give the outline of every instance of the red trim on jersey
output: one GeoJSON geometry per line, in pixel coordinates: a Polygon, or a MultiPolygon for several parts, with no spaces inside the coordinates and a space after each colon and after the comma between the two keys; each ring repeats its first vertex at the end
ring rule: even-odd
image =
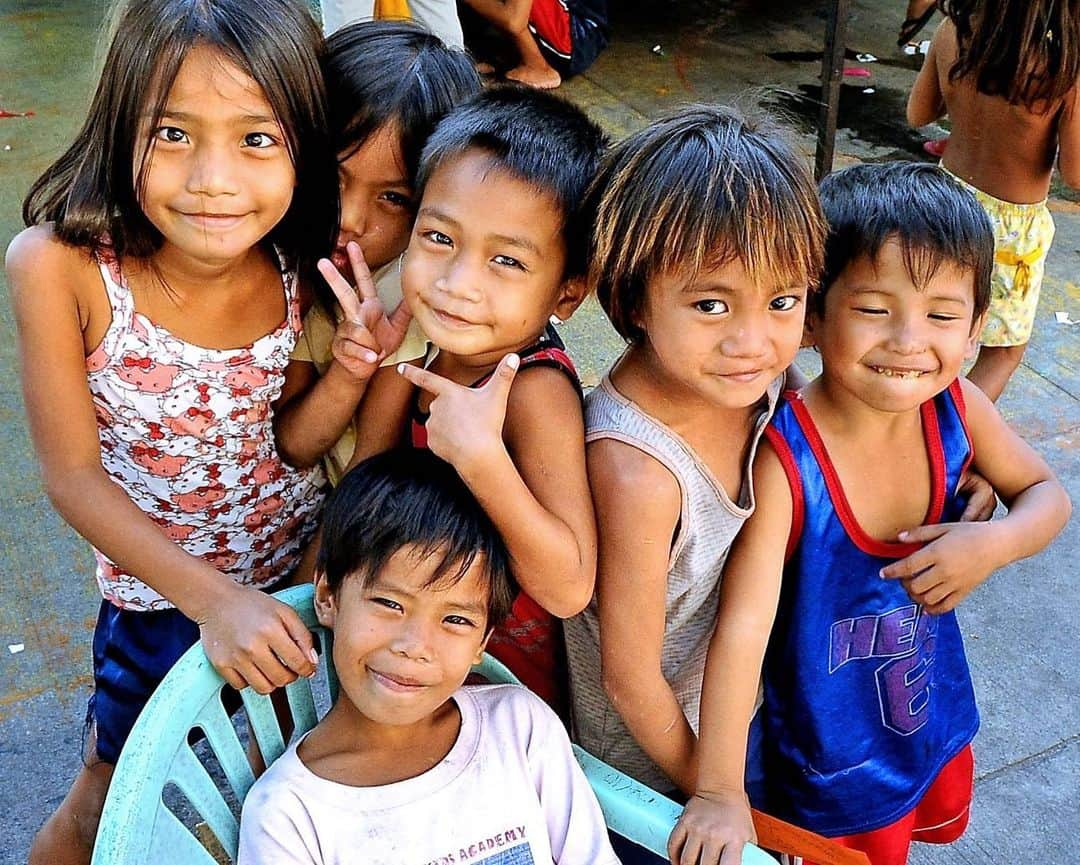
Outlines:
{"type": "Polygon", "coordinates": [[[952,396],[957,409],[968,445],[969,452],[961,468],[960,475],[964,474],[972,463],[974,456],[974,448],[967,422],[966,408],[966,404],[962,389],[960,378],[954,380],[948,389],[949,394],[952,396]]]}
{"type": "MultiPolygon", "coordinates": [[[[792,514],[785,554],[785,562],[789,561],[800,539],[804,524],[805,508],[803,489],[797,463],[788,444],[779,431],[770,424],[765,428],[765,435],[776,454],[787,478],[792,501],[792,514]]],[[[783,396],[791,401],[800,399],[796,391],[787,391],[783,396]]]]}
{"type": "MultiPolygon", "coordinates": [[[[903,558],[922,548],[923,544],[879,541],[865,533],[857,521],[844,492],[839,477],[805,403],[801,400],[791,401],[793,413],[807,440],[822,472],[837,515],[853,544],[867,554],[885,558],[903,558]]],[[[930,506],[922,524],[931,524],[940,520],[944,502],[945,461],[933,400],[920,405],[920,412],[931,472],[931,485],[930,506]]]]}

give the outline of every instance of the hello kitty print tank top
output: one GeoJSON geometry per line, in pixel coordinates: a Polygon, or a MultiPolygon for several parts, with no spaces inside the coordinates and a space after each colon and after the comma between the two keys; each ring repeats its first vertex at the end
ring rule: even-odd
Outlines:
{"type": "MultiPolygon", "coordinates": [[[[294,273],[283,274],[288,316],[275,330],[238,349],[211,349],[184,342],[136,311],[134,301],[115,257],[107,247],[96,255],[113,317],[101,344],[86,358],[88,381],[95,408],[104,470],[168,538],[240,583],[263,589],[291,574],[316,527],[324,495],[325,480],[319,467],[297,471],[283,464],[276,450],[271,423],[271,405],[281,392],[286,365],[302,327],[294,273]]],[[[147,611],[173,607],[161,595],[96,550],[98,584],[104,598],[121,608],[147,611]]]]}

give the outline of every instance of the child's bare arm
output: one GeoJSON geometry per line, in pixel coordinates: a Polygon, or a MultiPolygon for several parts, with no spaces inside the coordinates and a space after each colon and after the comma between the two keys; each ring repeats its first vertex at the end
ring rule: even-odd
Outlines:
{"type": "Polygon", "coordinates": [[[670,839],[669,850],[672,860],[738,865],[745,842],[756,840],[744,786],[745,762],[749,724],[754,708],[765,650],[778,604],[785,551],[792,522],[792,501],[789,486],[779,459],[767,442],[763,442],[755,460],[753,475],[758,506],[734,542],[721,582],[717,625],[710,644],[702,689],[697,787],[670,839]]]}
{"type": "Polygon", "coordinates": [[[930,48],[914,84],[907,103],[907,119],[909,124],[914,127],[924,126],[943,116],[946,112],[946,107],[939,77],[939,55],[942,51],[941,44],[946,37],[946,28],[952,26],[946,21],[935,32],[930,48]]]}
{"type": "Polygon", "coordinates": [[[584,429],[580,399],[563,373],[546,368],[529,369],[516,381],[517,356],[504,357],[486,385],[477,389],[464,387],[418,367],[402,366],[406,379],[434,394],[427,426],[429,449],[453,465],[501,533],[511,555],[513,573],[522,589],[553,615],[567,617],[582,611],[591,598],[595,579],[595,525],[584,464],[584,429]]]}
{"type": "Polygon", "coordinates": [[[1058,165],[1062,180],[1073,189],[1080,189],[1080,83],[1066,95],[1058,125],[1059,154],[1058,165]]]}
{"type": "Polygon", "coordinates": [[[348,252],[357,286],[355,291],[327,259],[319,262],[319,269],[336,296],[344,315],[335,332],[332,345],[333,360],[324,375],[315,378],[312,365],[301,361],[291,361],[286,371],[286,386],[275,407],[274,428],[279,453],[290,464],[299,467],[313,466],[343,434],[351,420],[380,361],[398,349],[407,330],[411,316],[403,302],[388,317],[358,246],[350,242],[348,252]]]}
{"type": "Polygon", "coordinates": [[[210,661],[237,689],[249,685],[264,693],[315,671],[312,637],[294,611],[259,591],[238,584],[169,540],[157,525],[135,505],[124,490],[107,475],[102,465],[96,417],[88,386],[78,288],[101,292],[100,279],[82,251],[58,243],[47,228],[34,228],[17,237],[8,250],[6,264],[18,328],[25,403],[47,493],[57,511],[76,531],[120,566],[173,602],[184,614],[198,624],[210,661]]]}
{"type": "Polygon", "coordinates": [[[902,579],[910,596],[932,613],[942,613],[954,608],[996,569],[1042,550],[1067,523],[1072,507],[1062,485],[1039,455],[1006,424],[988,398],[974,385],[962,377],[961,384],[967,408],[967,423],[973,446],[975,469],[990,482],[1009,511],[1005,518],[984,522],[953,523],[918,527],[900,535],[904,542],[927,543],[921,550],[882,570],[882,577],[902,579]]]}
{"type": "Polygon", "coordinates": [[[587,446],[587,463],[597,517],[599,548],[597,586],[603,688],[637,743],[679,788],[691,794],[696,786],[696,737],[663,673],[662,660],[670,550],[681,513],[681,491],[673,475],[655,459],[627,444],[605,438],[587,446]]]}

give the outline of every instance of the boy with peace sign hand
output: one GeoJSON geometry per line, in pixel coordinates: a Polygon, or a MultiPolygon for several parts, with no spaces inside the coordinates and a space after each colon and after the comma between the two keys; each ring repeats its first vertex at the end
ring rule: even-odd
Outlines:
{"type": "MultiPolygon", "coordinates": [[[[584,430],[580,385],[573,365],[549,319],[567,319],[584,299],[586,227],[579,223],[579,205],[596,169],[604,143],[603,133],[576,107],[558,97],[523,88],[493,88],[448,114],[430,138],[422,156],[417,185],[420,201],[412,238],[403,260],[402,289],[414,317],[434,348],[422,366],[405,365],[377,370],[357,420],[361,433],[354,461],[406,439],[450,461],[500,531],[511,554],[512,572],[520,588],[510,619],[495,628],[488,649],[559,712],[566,709],[565,659],[558,619],[578,614],[592,598],[596,563],[595,523],[585,467],[584,430]]],[[[377,348],[364,341],[357,349],[360,358],[377,348]]]]}

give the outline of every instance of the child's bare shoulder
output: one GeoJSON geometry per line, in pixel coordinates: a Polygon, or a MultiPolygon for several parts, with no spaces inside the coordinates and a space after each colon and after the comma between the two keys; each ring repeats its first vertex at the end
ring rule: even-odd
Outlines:
{"type": "Polygon", "coordinates": [[[9,244],[5,258],[5,267],[8,275],[13,300],[17,305],[35,296],[65,294],[81,297],[84,290],[94,285],[96,277],[96,267],[93,256],[87,249],[66,243],[57,236],[51,223],[24,228],[9,244]]]}
{"type": "Polygon", "coordinates": [[[602,498],[628,505],[644,518],[650,515],[678,514],[681,510],[682,490],[674,474],[658,459],[636,445],[613,438],[602,438],[588,443],[586,452],[590,484],[597,501],[602,498]]]}
{"type": "Polygon", "coordinates": [[[552,366],[533,365],[520,370],[515,377],[508,399],[506,421],[508,434],[512,437],[517,429],[533,429],[539,425],[556,425],[569,426],[570,431],[582,431],[584,425],[581,399],[578,391],[567,372],[552,366]]]}

